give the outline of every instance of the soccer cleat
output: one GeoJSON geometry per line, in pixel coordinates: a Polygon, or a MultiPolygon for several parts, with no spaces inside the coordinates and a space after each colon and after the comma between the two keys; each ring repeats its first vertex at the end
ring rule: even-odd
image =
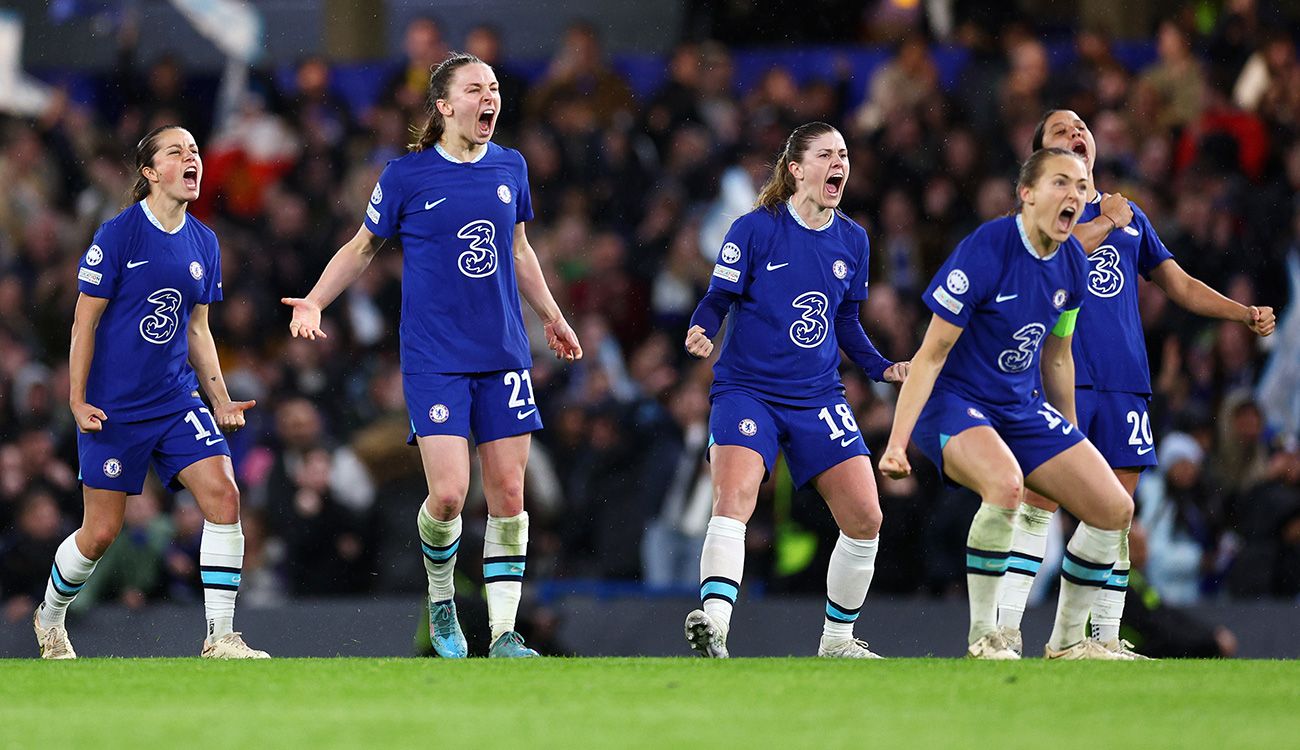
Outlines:
{"type": "Polygon", "coordinates": [[[253,649],[244,642],[239,632],[232,632],[224,635],[214,641],[205,640],[201,653],[201,658],[214,659],[270,659],[268,652],[253,649]]]}
{"type": "Polygon", "coordinates": [[[688,614],[685,623],[685,635],[692,648],[702,656],[710,658],[730,658],[726,645],[727,630],[717,623],[706,613],[702,610],[694,610],[688,614]]]}
{"type": "Polygon", "coordinates": [[[862,659],[882,659],[885,658],[869,650],[868,645],[865,641],[853,638],[843,639],[829,639],[825,636],[821,637],[818,652],[818,657],[862,659]]]}
{"type": "Polygon", "coordinates": [[[1007,647],[1021,657],[1023,657],[1023,641],[1021,632],[1017,629],[1005,626],[1000,626],[997,631],[1002,637],[1007,647]]]}
{"type": "Polygon", "coordinates": [[[538,652],[526,646],[521,635],[515,631],[505,631],[492,643],[488,654],[489,658],[533,658],[539,656],[538,652]]]}
{"type": "Polygon", "coordinates": [[[61,625],[56,625],[49,628],[42,627],[39,614],[40,607],[34,612],[33,623],[35,633],[42,659],[57,660],[77,659],[76,654],[72,647],[65,627],[61,625]]]}
{"type": "Polygon", "coordinates": [[[1022,657],[1011,648],[999,631],[995,630],[986,634],[968,646],[966,657],[974,659],[989,660],[1018,660],[1022,657]]]}
{"type": "Polygon", "coordinates": [[[1125,639],[1119,638],[1112,640],[1098,642],[1101,647],[1111,652],[1125,656],[1131,660],[1157,660],[1132,650],[1134,645],[1125,639]]]}
{"type": "Polygon", "coordinates": [[[435,651],[441,658],[465,658],[467,654],[467,643],[458,621],[455,605],[452,601],[429,604],[430,628],[430,640],[435,651]]]}
{"type": "Polygon", "coordinates": [[[1081,641],[1061,650],[1052,649],[1049,645],[1044,647],[1044,658],[1048,660],[1132,660],[1132,657],[1108,650],[1097,641],[1090,638],[1086,638],[1081,641]]]}

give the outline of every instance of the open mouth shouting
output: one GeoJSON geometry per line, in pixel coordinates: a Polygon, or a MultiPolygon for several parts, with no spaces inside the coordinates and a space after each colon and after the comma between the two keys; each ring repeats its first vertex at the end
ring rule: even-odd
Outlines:
{"type": "Polygon", "coordinates": [[[1073,206],[1065,206],[1058,215],[1054,228],[1060,235],[1067,238],[1073,230],[1077,220],[1078,214],[1078,209],[1073,206]]]}
{"type": "Polygon", "coordinates": [[[197,166],[192,165],[185,168],[182,174],[182,182],[186,190],[197,193],[199,188],[199,174],[197,166]]]}
{"type": "Polygon", "coordinates": [[[828,200],[828,203],[836,203],[840,200],[845,179],[845,175],[843,171],[833,171],[828,176],[824,188],[824,193],[828,200]]]}
{"type": "Polygon", "coordinates": [[[490,138],[493,132],[497,112],[494,107],[489,106],[481,111],[476,122],[476,134],[482,138],[486,139],[490,138]]]}

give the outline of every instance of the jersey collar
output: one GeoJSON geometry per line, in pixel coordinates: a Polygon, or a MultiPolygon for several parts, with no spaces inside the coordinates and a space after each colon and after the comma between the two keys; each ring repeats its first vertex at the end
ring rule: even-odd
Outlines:
{"type": "Polygon", "coordinates": [[[831,218],[823,225],[817,228],[809,227],[800,216],[794,206],[792,198],[789,198],[785,203],[790,214],[797,223],[803,228],[818,232],[827,230],[834,222],[835,218],[835,210],[832,211],[831,218]]]}
{"type": "Polygon", "coordinates": [[[1047,261],[1052,259],[1060,250],[1060,246],[1055,250],[1045,256],[1040,256],[1029,239],[1025,228],[1023,224],[1022,215],[1017,212],[1015,219],[1020,238],[1026,251],[1036,260],[1047,261]]]}
{"type": "Polygon", "coordinates": [[[457,158],[452,155],[442,147],[439,143],[435,143],[434,146],[437,153],[450,162],[459,164],[464,163],[476,163],[484,158],[488,152],[488,148],[485,147],[479,155],[467,162],[457,158]]]}
{"type": "Polygon", "coordinates": [[[165,229],[161,223],[148,207],[146,200],[141,200],[139,204],[148,220],[161,231],[168,234],[177,234],[185,225],[187,217],[183,213],[182,220],[175,229],[169,231],[165,229]]]}

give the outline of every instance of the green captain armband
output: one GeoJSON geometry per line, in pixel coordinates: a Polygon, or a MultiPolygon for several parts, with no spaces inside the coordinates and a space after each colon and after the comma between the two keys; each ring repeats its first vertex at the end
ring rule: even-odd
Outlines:
{"type": "Polygon", "coordinates": [[[1079,308],[1063,311],[1055,326],[1052,331],[1053,335],[1062,338],[1072,335],[1075,329],[1079,308]]]}

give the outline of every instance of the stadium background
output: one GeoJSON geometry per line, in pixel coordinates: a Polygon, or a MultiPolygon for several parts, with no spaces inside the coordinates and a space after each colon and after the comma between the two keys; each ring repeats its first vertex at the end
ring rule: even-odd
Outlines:
{"type": "MultiPolygon", "coordinates": [[[[379,169],[401,150],[423,106],[422,72],[450,49],[468,48],[496,65],[505,103],[496,139],[528,157],[537,216],[529,233],[588,356],[567,369],[538,354],[534,380],[547,427],[535,440],[526,499],[534,525],[525,608],[529,639],[559,653],[668,653],[695,586],[694,560],[707,518],[707,482],[689,428],[707,418],[708,365],[688,361],[679,343],[728,222],[746,209],[784,137],[795,124],[821,118],[845,131],[854,168],[843,208],[870,231],[874,266],[865,326],[885,355],[903,360],[915,350],[926,318],[916,294],[960,236],[1011,207],[1011,181],[1038,117],[1050,105],[1082,113],[1098,137],[1098,186],[1136,199],[1184,268],[1237,300],[1279,308],[1279,333],[1259,343],[1240,326],[1193,318],[1144,283],[1142,305],[1156,394],[1151,417],[1163,466],[1139,488],[1143,581],[1128,607],[1144,638],[1198,654],[1230,651],[1234,642],[1216,624],[1235,627],[1242,655],[1295,655],[1257,623],[1293,622],[1300,581],[1300,318],[1290,304],[1299,275],[1300,69],[1293,40],[1298,9],[1283,2],[1088,2],[988,7],[965,2],[566,3],[563,10],[524,2],[255,2],[264,33],[253,64],[233,63],[167,2],[18,1],[0,22],[24,25],[20,67],[51,89],[38,110],[0,115],[0,656],[30,653],[28,621],[57,545],[80,519],[74,428],[66,407],[67,351],[77,260],[95,228],[125,202],[131,145],[153,124],[179,121],[195,132],[205,156],[203,199],[193,209],[222,239],[226,296],[212,320],[232,396],[259,400],[248,427],[232,438],[248,543],[238,625],[263,642],[285,622],[341,623],[295,653],[360,653],[342,640],[370,619],[393,623],[364,653],[408,652],[424,588],[412,517],[424,492],[417,454],[407,447],[395,342],[401,251],[390,247],[328,315],[329,342],[289,341],[279,297],[304,293],[340,242],[353,233],[379,169]]],[[[99,653],[186,653],[202,599],[195,572],[201,519],[191,500],[152,487],[129,505],[127,526],[74,607],[76,639],[99,653]],[[185,636],[131,641],[161,627],[185,636]]],[[[914,481],[882,482],[884,545],[861,628],[885,653],[936,651],[964,610],[962,548],[974,498],[942,487],[924,460],[914,481]]],[[[815,495],[795,492],[778,472],[752,525],[737,639],[751,653],[790,652],[770,623],[816,622],[824,572],[834,526],[815,495]]],[[[869,444],[878,451],[891,424],[893,392],[846,369],[846,385],[869,444]]],[[[471,609],[478,591],[471,555],[462,561],[459,593],[471,609]]],[[[471,490],[466,537],[482,534],[482,495],[471,490]]]]}

